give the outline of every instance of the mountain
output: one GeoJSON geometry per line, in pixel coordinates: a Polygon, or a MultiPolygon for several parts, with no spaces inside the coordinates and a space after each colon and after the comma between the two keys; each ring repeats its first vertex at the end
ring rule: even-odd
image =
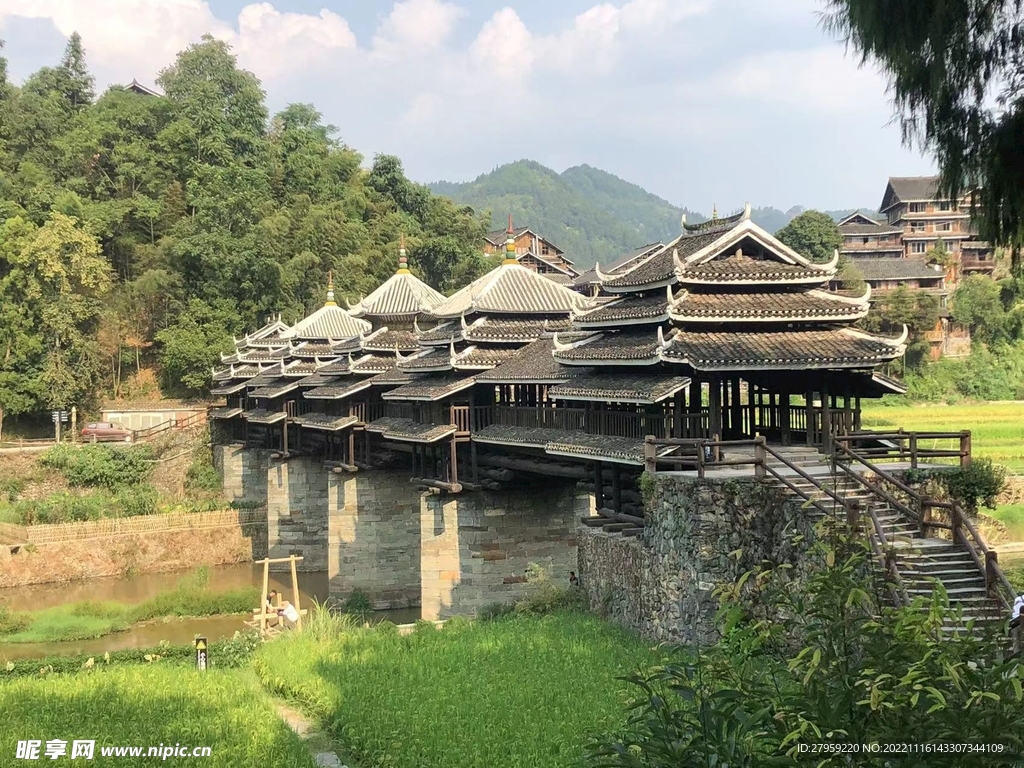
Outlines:
{"type": "Polygon", "coordinates": [[[586,269],[598,261],[606,264],[643,244],[673,239],[680,231],[680,217],[685,212],[689,222],[704,221],[706,217],[673,204],[607,172],[585,165],[570,168],[560,174],[534,161],[521,160],[502,166],[467,183],[437,182],[429,185],[431,191],[480,210],[490,210],[494,228],[503,228],[510,212],[517,223],[530,227],[563,249],[579,269],[586,269]]]}
{"type": "MultiPolygon", "coordinates": [[[[605,265],[629,251],[646,244],[674,239],[680,233],[680,216],[685,213],[690,224],[705,221],[708,216],[678,206],[612,174],[585,164],[568,168],[562,174],[531,160],[521,160],[501,166],[468,182],[460,183],[441,181],[428,185],[432,192],[448,197],[457,203],[489,211],[494,229],[504,228],[509,212],[518,225],[528,226],[565,250],[568,258],[582,271],[598,261],[605,265]]],[[[785,211],[772,207],[753,208],[751,217],[760,226],[774,233],[806,209],[798,205],[785,211]]],[[[838,221],[857,208],[826,212],[838,221]]],[[[723,210],[718,213],[724,216],[736,211],[723,210]]],[[[878,215],[869,209],[860,209],[871,215],[878,215]]]]}

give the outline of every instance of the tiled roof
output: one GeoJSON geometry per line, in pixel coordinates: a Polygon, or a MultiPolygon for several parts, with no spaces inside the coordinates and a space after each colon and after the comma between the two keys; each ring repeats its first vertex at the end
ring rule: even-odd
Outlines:
{"type": "Polygon", "coordinates": [[[398,362],[398,369],[409,372],[426,371],[437,370],[435,371],[447,370],[451,369],[451,360],[450,349],[446,347],[433,347],[427,349],[424,353],[415,357],[403,359],[398,362]]]}
{"type": "Polygon", "coordinates": [[[210,394],[216,396],[220,396],[236,394],[246,388],[246,381],[232,381],[232,382],[223,386],[213,388],[210,390],[210,394]]]}
{"type": "Polygon", "coordinates": [[[362,342],[362,348],[367,351],[394,352],[396,348],[401,352],[408,352],[417,350],[419,346],[414,333],[410,330],[392,330],[384,328],[368,337],[362,342]]]}
{"type": "Polygon", "coordinates": [[[336,346],[328,343],[321,343],[305,342],[297,345],[287,350],[282,350],[280,354],[284,357],[290,354],[291,356],[301,358],[330,357],[337,355],[336,346]]]}
{"type": "MultiPolygon", "coordinates": [[[[923,176],[919,177],[889,177],[886,197],[889,197],[888,193],[890,189],[894,196],[902,202],[913,201],[927,201],[935,199],[938,192],[939,176],[923,176]]],[[[879,210],[884,210],[888,207],[883,199],[883,207],[879,210]]]]}
{"type": "Polygon", "coordinates": [[[396,358],[394,354],[369,354],[354,359],[350,367],[351,372],[357,374],[366,374],[383,372],[395,367],[396,362],[396,358]]]}
{"type": "Polygon", "coordinates": [[[312,412],[291,418],[290,421],[306,428],[323,430],[328,431],[337,431],[358,423],[358,418],[354,416],[338,416],[315,412],[312,412]]]}
{"type": "Polygon", "coordinates": [[[472,438],[473,442],[492,443],[502,443],[524,445],[534,447],[544,447],[547,443],[563,438],[565,430],[549,428],[510,426],[499,424],[493,424],[473,432],[472,438]]]}
{"type": "Polygon", "coordinates": [[[941,280],[945,277],[942,272],[931,267],[922,259],[896,257],[894,258],[857,258],[851,259],[851,264],[858,269],[865,280],[898,280],[921,279],[941,280]]]}
{"type": "Polygon", "coordinates": [[[251,342],[271,338],[280,338],[280,334],[288,330],[289,326],[281,321],[280,317],[271,320],[261,328],[245,336],[241,339],[235,339],[236,346],[243,346],[251,342]]]}
{"type": "Polygon", "coordinates": [[[434,442],[454,434],[457,430],[456,425],[442,425],[426,424],[403,418],[393,417],[383,417],[366,425],[368,431],[382,433],[384,439],[427,443],[434,442]]]}
{"type": "Polygon", "coordinates": [[[282,366],[281,373],[287,377],[304,377],[316,372],[319,368],[324,367],[325,363],[312,362],[296,360],[282,366]]]}
{"type": "Polygon", "coordinates": [[[567,349],[559,349],[558,345],[566,342],[562,334],[556,336],[556,348],[554,354],[556,360],[572,364],[609,364],[620,362],[646,363],[651,364],[658,362],[659,341],[653,329],[648,328],[640,331],[603,332],[595,339],[567,349]]]}
{"type": "Polygon", "coordinates": [[[411,378],[408,383],[383,394],[382,398],[386,400],[401,400],[436,401],[474,386],[474,376],[454,375],[421,375],[411,378]]]}
{"type": "Polygon", "coordinates": [[[392,368],[376,375],[369,379],[369,383],[373,386],[386,386],[400,384],[404,383],[410,380],[410,376],[396,367],[392,368]]]}
{"type": "Polygon", "coordinates": [[[724,232],[716,229],[710,232],[684,235],[640,262],[622,275],[604,283],[605,287],[610,289],[621,288],[632,288],[671,282],[675,281],[675,262],[673,251],[680,260],[694,254],[721,238],[724,232]]]}
{"type": "Polygon", "coordinates": [[[570,329],[571,323],[564,316],[552,320],[511,318],[499,316],[484,316],[466,327],[463,331],[463,338],[470,342],[490,342],[519,343],[530,342],[540,337],[543,333],[570,329]]]}
{"type": "Polygon", "coordinates": [[[213,419],[229,419],[240,415],[243,413],[243,409],[238,407],[226,407],[216,407],[208,410],[208,418],[213,419]]]}
{"type": "Polygon", "coordinates": [[[725,332],[705,333],[686,331],[677,332],[662,353],[664,359],[687,364],[696,369],[706,371],[718,370],[869,367],[894,359],[903,353],[905,346],[894,346],[892,341],[843,328],[834,330],[803,330],[760,332],[725,332]]]}
{"type": "Polygon", "coordinates": [[[490,369],[512,358],[519,351],[513,347],[506,347],[470,346],[457,354],[452,362],[454,368],[461,370],[473,370],[490,369]]]}
{"type": "Polygon", "coordinates": [[[285,379],[277,383],[261,387],[257,387],[249,392],[249,397],[266,398],[273,399],[284,395],[298,388],[299,386],[298,381],[294,380],[285,379]]]}
{"type": "Polygon", "coordinates": [[[603,435],[596,435],[574,431],[564,431],[558,440],[546,443],[545,452],[552,455],[558,455],[605,459],[623,463],[643,465],[644,461],[645,440],[640,439],[603,435]]]}
{"type": "MultiPolygon", "coordinates": [[[[492,370],[477,375],[477,381],[481,383],[507,383],[522,382],[549,383],[565,381],[587,370],[575,367],[571,368],[561,366],[552,358],[553,342],[552,338],[542,338],[519,349],[515,355],[492,370]]],[[[569,334],[560,334],[564,338],[569,334]]]]}
{"type": "Polygon", "coordinates": [[[718,217],[699,222],[692,224],[683,223],[683,228],[686,233],[715,233],[720,234],[730,230],[741,221],[748,216],[748,212],[742,211],[727,217],[718,217]]]}
{"type": "Polygon", "coordinates": [[[628,295],[588,312],[573,315],[573,322],[581,327],[613,325],[625,322],[635,323],[640,322],[660,322],[668,319],[668,298],[666,289],[659,289],[652,295],[642,296],[628,295]]]}
{"type": "Polygon", "coordinates": [[[663,243],[659,242],[645,245],[626,254],[613,262],[606,268],[602,268],[603,274],[613,274],[622,271],[634,262],[659,250],[663,247],[663,243]]]}
{"type": "Polygon", "coordinates": [[[333,303],[329,303],[297,323],[290,329],[282,335],[282,338],[312,340],[342,340],[358,336],[371,330],[371,325],[367,321],[353,317],[350,313],[333,303]]]}
{"type": "Polygon", "coordinates": [[[324,373],[322,369],[320,371],[300,379],[297,383],[299,387],[310,388],[324,386],[335,385],[344,380],[346,376],[342,375],[324,373]]]}
{"type": "Polygon", "coordinates": [[[821,290],[791,292],[783,291],[768,293],[710,293],[683,291],[676,299],[671,309],[672,319],[679,321],[703,321],[798,320],[820,319],[833,320],[855,320],[867,315],[869,305],[866,293],[861,300],[854,300],[821,290]]]}
{"type": "Polygon", "coordinates": [[[248,379],[245,383],[247,388],[251,388],[272,386],[289,382],[289,380],[281,376],[277,367],[273,371],[261,374],[248,379]]]}
{"type": "Polygon", "coordinates": [[[690,382],[689,378],[674,375],[667,373],[632,373],[610,374],[597,373],[578,377],[550,389],[549,396],[554,399],[575,400],[592,400],[646,404],[656,403],[676,393],[690,382]]]}
{"type": "Polygon", "coordinates": [[[903,230],[900,228],[890,226],[886,224],[872,224],[850,223],[838,225],[840,232],[844,235],[870,235],[893,234],[900,234],[903,230]]]}
{"type": "Polygon", "coordinates": [[[336,384],[330,384],[310,390],[302,395],[307,399],[323,399],[340,400],[367,389],[371,386],[372,378],[363,378],[359,379],[346,379],[336,384]]]}
{"type": "Polygon", "coordinates": [[[255,365],[243,365],[239,366],[231,366],[218,370],[213,373],[213,380],[220,381],[232,379],[239,379],[250,378],[260,373],[260,368],[255,365]]]}
{"type": "Polygon", "coordinates": [[[246,338],[245,343],[248,347],[262,347],[271,348],[287,346],[293,337],[287,334],[290,332],[287,330],[260,338],[246,338]]]}
{"type": "Polygon", "coordinates": [[[441,323],[433,329],[420,331],[416,338],[422,344],[447,344],[453,340],[457,342],[462,340],[462,328],[459,321],[450,321],[441,323]]]}
{"type": "Polygon", "coordinates": [[[992,248],[992,244],[986,241],[972,240],[966,240],[961,243],[961,248],[965,250],[983,250],[992,248]]]}
{"type": "MultiPolygon", "coordinates": [[[[508,236],[507,229],[501,229],[489,232],[485,235],[485,239],[493,245],[497,246],[505,244],[508,236]]],[[[512,235],[514,239],[529,231],[529,227],[520,227],[513,229],[512,235]]]]}
{"type": "Polygon", "coordinates": [[[272,424],[285,419],[287,414],[283,411],[274,411],[258,408],[243,412],[242,416],[249,422],[265,424],[272,424]]]}
{"type": "Polygon", "coordinates": [[[410,316],[428,312],[445,300],[445,296],[406,270],[401,269],[351,309],[352,314],[357,317],[376,317],[380,318],[410,316]]]}
{"type": "Polygon", "coordinates": [[[349,373],[350,360],[348,356],[344,356],[318,369],[317,373],[325,375],[340,375],[349,373]]]}
{"type": "Polygon", "coordinates": [[[288,356],[289,352],[288,346],[277,349],[249,348],[241,348],[231,355],[221,355],[221,362],[229,364],[275,361],[282,359],[288,356]]]}
{"type": "Polygon", "coordinates": [[[557,284],[541,275],[516,263],[512,264],[502,264],[457,292],[433,310],[432,315],[439,318],[457,318],[464,314],[468,315],[476,312],[510,314],[567,314],[573,309],[587,307],[589,300],[567,288],[557,284]]]}
{"type": "Polygon", "coordinates": [[[685,283],[774,282],[772,283],[825,281],[834,274],[835,270],[787,263],[771,259],[756,259],[743,254],[731,254],[706,262],[687,264],[678,274],[679,282],[685,283]]]}

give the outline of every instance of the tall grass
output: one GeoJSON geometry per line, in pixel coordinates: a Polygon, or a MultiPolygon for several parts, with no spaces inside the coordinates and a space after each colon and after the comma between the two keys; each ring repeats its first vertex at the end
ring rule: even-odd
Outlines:
{"type": "MultiPolygon", "coordinates": [[[[14,765],[17,741],[29,739],[50,740],[96,739],[95,758],[85,764],[99,766],[152,765],[236,768],[243,766],[273,766],[277,768],[313,768],[315,762],[302,742],[277,716],[267,696],[249,675],[211,670],[203,673],[179,666],[162,668],[159,661],[150,666],[99,669],[76,675],[16,679],[0,685],[0,765],[14,765]],[[210,758],[101,758],[100,746],[155,746],[161,743],[212,747],[210,758]]],[[[64,757],[55,764],[75,764],[64,757]]]]}
{"type": "Polygon", "coordinates": [[[203,567],[179,581],[175,588],[159,594],[139,604],[129,605],[113,602],[91,601],[63,605],[35,612],[0,612],[0,641],[14,643],[55,642],[95,638],[127,629],[139,622],[161,617],[193,617],[245,613],[258,605],[259,597],[257,588],[246,588],[225,592],[214,592],[209,589],[209,570],[203,567]]]}
{"type": "Polygon", "coordinates": [[[871,405],[864,408],[862,422],[864,429],[881,430],[903,428],[908,431],[949,431],[972,430],[972,453],[977,456],[990,458],[1016,472],[1024,472],[1024,403],[1009,403],[901,406],[871,405]]]}
{"type": "Polygon", "coordinates": [[[662,652],[596,618],[575,613],[558,613],[541,617],[517,615],[490,622],[450,621],[441,631],[424,622],[411,635],[399,636],[389,624],[373,630],[351,628],[349,624],[319,626],[316,630],[262,645],[252,661],[264,686],[291,699],[322,723],[363,768],[493,768],[551,768],[578,764],[587,735],[611,727],[619,721],[627,692],[617,676],[664,661],[662,652]]]}

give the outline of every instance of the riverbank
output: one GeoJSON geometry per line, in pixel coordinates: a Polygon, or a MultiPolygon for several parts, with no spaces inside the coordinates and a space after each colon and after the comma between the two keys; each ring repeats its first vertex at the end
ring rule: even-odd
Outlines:
{"type": "Polygon", "coordinates": [[[50,643],[92,639],[124,631],[138,624],[157,619],[220,616],[250,613],[259,603],[259,591],[254,587],[223,591],[210,590],[210,570],[202,568],[180,579],[174,588],[136,604],[128,605],[111,601],[94,600],[60,605],[33,611],[13,611],[5,604],[0,604],[0,641],[6,644],[31,643],[50,643]]]}

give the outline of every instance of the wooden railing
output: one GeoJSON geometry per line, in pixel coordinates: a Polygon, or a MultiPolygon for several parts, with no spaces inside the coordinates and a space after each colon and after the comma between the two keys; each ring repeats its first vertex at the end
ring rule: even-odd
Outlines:
{"type": "MultiPolygon", "coordinates": [[[[695,469],[698,477],[704,478],[708,467],[751,466],[755,477],[772,477],[825,515],[834,518],[842,511],[850,528],[860,529],[860,516],[863,511],[857,503],[848,500],[767,444],[763,437],[747,440],[724,441],[712,439],[678,440],[648,436],[645,441],[645,471],[655,475],[659,463],[695,469]],[[797,484],[783,471],[769,463],[769,457],[809,484],[813,490],[809,490],[797,484]],[[729,449],[754,448],[753,455],[728,456],[729,449]],[[687,449],[680,455],[660,455],[660,448],[687,449]],[[821,497],[831,499],[830,504],[821,497]]],[[[895,602],[899,605],[909,605],[909,598],[896,567],[892,549],[880,521],[870,506],[865,510],[872,524],[867,534],[873,554],[886,575],[895,602]]]]}
{"type": "Polygon", "coordinates": [[[495,424],[506,426],[528,428],[550,428],[642,440],[648,435],[654,435],[661,438],[706,435],[709,421],[708,409],[703,409],[701,413],[652,414],[624,411],[599,410],[571,407],[528,407],[496,406],[477,406],[472,409],[472,430],[476,431],[495,424]]]}
{"type": "Polygon", "coordinates": [[[206,422],[206,412],[195,412],[182,419],[173,418],[156,425],[144,429],[132,431],[132,442],[146,441],[161,433],[173,430],[178,431],[182,431],[196,427],[206,422]]]}
{"type": "Polygon", "coordinates": [[[857,455],[866,459],[894,461],[909,461],[912,468],[916,468],[921,460],[944,459],[958,459],[961,466],[969,466],[971,459],[971,434],[970,430],[957,432],[906,432],[902,431],[884,432],[861,431],[838,435],[835,439],[836,443],[855,451],[857,455]],[[938,445],[945,442],[945,448],[938,445]]]}
{"type": "MultiPolygon", "coordinates": [[[[988,595],[998,600],[1008,614],[1012,609],[1017,592],[999,566],[997,552],[989,548],[970,519],[955,502],[926,498],[919,491],[872,463],[869,457],[847,447],[845,438],[834,446],[833,464],[908,517],[918,522],[924,536],[933,528],[949,530],[952,542],[968,552],[980,573],[984,576],[988,595]],[[904,503],[875,483],[870,483],[865,476],[852,468],[853,462],[861,465],[879,480],[896,488],[910,500],[910,504],[904,503]],[[948,521],[934,518],[933,510],[944,510],[948,515],[948,521]]],[[[923,454],[916,447],[920,440],[937,437],[960,440],[960,450],[956,452],[962,463],[970,463],[970,432],[955,433],[933,433],[917,434],[914,443],[916,452],[913,467],[923,454]]],[[[951,452],[939,450],[930,455],[948,456],[951,452]]],[[[903,434],[907,438],[914,433],[903,434]]]]}
{"type": "Polygon", "coordinates": [[[470,433],[471,417],[470,406],[466,405],[453,405],[451,408],[451,423],[455,425],[458,433],[470,433]]]}

